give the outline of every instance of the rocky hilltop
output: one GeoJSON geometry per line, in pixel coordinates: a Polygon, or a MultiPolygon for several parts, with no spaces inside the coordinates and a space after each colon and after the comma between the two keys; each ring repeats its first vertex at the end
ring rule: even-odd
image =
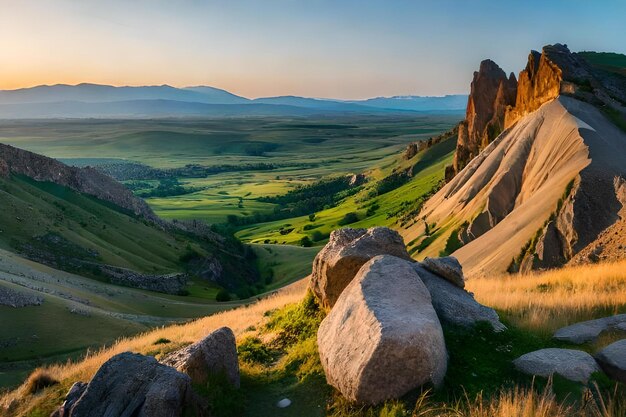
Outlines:
{"type": "Polygon", "coordinates": [[[598,257],[597,250],[607,250],[606,244],[595,244],[605,231],[622,220],[624,203],[623,185],[626,174],[626,133],[616,126],[626,113],[626,77],[598,70],[562,44],[545,46],[541,53],[532,51],[516,85],[492,61],[483,61],[472,83],[466,120],[460,125],[454,169],[455,175],[424,207],[417,222],[403,233],[406,240],[433,240],[420,255],[436,255],[451,242],[456,242],[455,254],[471,275],[552,267],[564,264],[584,250],[598,257]],[[510,93],[515,90],[515,97],[504,95],[505,90],[510,93]]]}
{"type": "Polygon", "coordinates": [[[88,194],[105,201],[112,203],[137,215],[157,222],[157,217],[144,201],[134,196],[131,191],[118,182],[90,167],[80,168],[68,166],[54,159],[40,155],[4,144],[0,144],[0,176],[5,177],[10,174],[23,175],[38,181],[52,182],[82,193],[88,194]]]}

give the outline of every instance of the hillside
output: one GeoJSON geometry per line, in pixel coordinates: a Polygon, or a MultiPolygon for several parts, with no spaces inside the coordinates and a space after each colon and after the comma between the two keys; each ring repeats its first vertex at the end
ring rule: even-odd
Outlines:
{"type": "MultiPolygon", "coordinates": [[[[624,90],[620,87],[626,80],[615,74],[598,73],[580,57],[561,45],[546,46],[541,53],[531,52],[527,68],[520,73],[513,107],[502,101],[502,82],[473,89],[470,101],[490,97],[502,110],[485,115],[480,108],[491,109],[488,102],[481,106],[468,106],[467,119],[485,120],[504,129],[501,134],[485,125],[468,125],[468,129],[460,129],[456,158],[461,158],[459,150],[471,142],[480,153],[455,165],[461,169],[447,185],[427,202],[419,216],[421,220],[403,232],[406,241],[428,241],[419,257],[436,255],[447,246],[451,247],[470,275],[488,275],[500,272],[552,267],[562,265],[597,239],[600,234],[620,219],[620,212],[624,203],[622,185],[625,177],[626,134],[616,126],[626,113],[624,90]],[[480,89],[492,89],[488,94],[480,89]]],[[[481,74],[475,73],[475,88],[481,74]]]]}

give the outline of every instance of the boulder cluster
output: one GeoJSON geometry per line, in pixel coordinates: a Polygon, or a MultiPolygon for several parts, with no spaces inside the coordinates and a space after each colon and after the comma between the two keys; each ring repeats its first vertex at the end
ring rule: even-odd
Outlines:
{"type": "Polygon", "coordinates": [[[89,383],[76,382],[67,394],[64,402],[50,417],[115,416],[158,417],[175,417],[187,415],[208,416],[212,413],[206,401],[196,394],[192,387],[193,384],[205,384],[223,380],[234,387],[239,389],[240,381],[235,338],[231,329],[224,327],[211,333],[199,342],[186,347],[167,356],[160,362],[153,357],[127,352],[116,355],[103,364],[89,383]]]}
{"type": "Polygon", "coordinates": [[[437,386],[443,381],[447,367],[447,352],[442,325],[472,326],[481,320],[490,323],[497,332],[505,329],[495,311],[476,302],[472,294],[464,290],[464,278],[461,266],[455,258],[448,257],[415,262],[411,259],[400,235],[387,228],[377,227],[366,230],[349,228],[333,231],[329,242],[316,257],[309,286],[322,306],[330,311],[319,327],[317,338],[320,357],[328,383],[336,388],[349,400],[365,404],[376,404],[388,399],[401,397],[409,391],[428,383],[437,386]]]}

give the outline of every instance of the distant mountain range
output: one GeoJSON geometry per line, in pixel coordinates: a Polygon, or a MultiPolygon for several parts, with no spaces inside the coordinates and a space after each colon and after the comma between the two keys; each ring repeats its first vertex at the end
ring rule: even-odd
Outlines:
{"type": "Polygon", "coordinates": [[[86,84],[41,86],[12,90],[0,90],[0,119],[51,118],[123,118],[162,117],[277,116],[304,116],[343,113],[367,114],[412,113],[464,113],[467,101],[467,95],[449,95],[438,97],[404,96],[349,101],[288,96],[248,99],[217,88],[202,86],[179,88],[168,86],[119,87],[84,83],[86,84]]]}

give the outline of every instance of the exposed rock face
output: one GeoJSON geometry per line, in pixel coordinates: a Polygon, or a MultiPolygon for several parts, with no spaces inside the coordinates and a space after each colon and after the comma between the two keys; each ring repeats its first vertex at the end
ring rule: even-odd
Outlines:
{"type": "Polygon", "coordinates": [[[592,356],[583,351],[566,349],[548,348],[528,353],[516,359],[513,363],[518,370],[527,374],[548,377],[555,373],[569,380],[585,383],[587,382],[592,373],[600,371],[600,368],[592,356]]]}
{"type": "Polygon", "coordinates": [[[4,161],[5,160],[0,159],[0,177],[5,177],[9,176],[10,172],[8,164],[4,161]]]}
{"type": "Polygon", "coordinates": [[[622,339],[609,345],[603,349],[596,355],[596,359],[600,366],[608,376],[618,381],[626,382],[626,339],[622,339]]]}
{"type": "Polygon", "coordinates": [[[426,258],[422,261],[421,265],[428,270],[444,278],[461,289],[465,287],[465,281],[461,265],[455,257],[451,256],[445,256],[447,257],[435,258],[426,258]]]}
{"type": "Polygon", "coordinates": [[[457,174],[473,158],[493,140],[503,129],[506,106],[515,105],[516,87],[517,83],[513,73],[507,78],[506,74],[497,64],[490,60],[483,60],[480,65],[479,71],[475,72],[471,85],[465,120],[459,125],[457,148],[453,164],[454,170],[457,174]]]}
{"type": "Polygon", "coordinates": [[[190,376],[193,383],[200,384],[205,384],[211,375],[224,375],[230,384],[238,388],[240,385],[240,377],[235,336],[231,329],[226,326],[216,330],[200,341],[173,353],[164,358],[161,362],[172,367],[190,376]]]}
{"type": "Polygon", "coordinates": [[[155,417],[173,417],[187,415],[186,412],[194,412],[198,415],[207,415],[206,411],[200,405],[191,386],[191,379],[187,376],[168,366],[159,364],[154,358],[127,352],[115,356],[102,365],[80,397],[70,409],[68,416],[73,417],[97,417],[120,416],[155,417]]]}
{"type": "Polygon", "coordinates": [[[0,144],[0,173],[8,168],[9,173],[27,176],[38,181],[49,181],[69,188],[76,191],[94,196],[102,200],[110,202],[135,214],[151,220],[157,220],[156,216],[144,201],[134,196],[131,191],[113,179],[90,167],[82,168],[71,167],[53,159],[4,144],[0,144]]]}
{"type": "Polygon", "coordinates": [[[117,285],[125,286],[169,294],[180,294],[187,284],[188,278],[186,274],[182,273],[176,273],[164,275],[151,275],[143,274],[127,269],[107,265],[99,266],[100,271],[109,278],[110,282],[117,285]]]}
{"type": "Polygon", "coordinates": [[[37,296],[26,293],[21,291],[17,291],[7,288],[0,286],[0,305],[2,305],[17,308],[29,306],[37,306],[42,304],[44,300],[42,297],[37,296]]]}
{"type": "Polygon", "coordinates": [[[330,236],[329,242],[319,253],[314,260],[310,284],[311,289],[321,303],[326,308],[332,308],[341,293],[352,280],[360,268],[373,257],[384,254],[391,255],[407,260],[411,259],[399,234],[393,230],[383,227],[375,227],[368,229],[356,229],[346,228],[333,231],[330,236]]]}
{"type": "Polygon", "coordinates": [[[480,322],[488,322],[496,332],[502,331],[507,328],[501,323],[497,314],[493,309],[482,305],[475,300],[472,294],[462,289],[443,278],[425,269],[421,263],[415,263],[413,266],[419,276],[428,289],[432,299],[432,304],[440,320],[444,324],[450,324],[465,327],[471,327],[480,322]]]}
{"type": "Polygon", "coordinates": [[[413,269],[411,263],[393,256],[384,255],[375,257],[361,267],[357,275],[342,293],[334,307],[323,321],[318,332],[318,344],[321,361],[328,383],[339,389],[347,399],[361,403],[376,404],[391,398],[398,398],[410,390],[428,382],[441,383],[447,369],[447,354],[441,326],[431,302],[430,294],[413,269]]]}
{"type": "Polygon", "coordinates": [[[626,331],[626,313],[617,315],[581,322],[558,329],[554,334],[554,339],[571,343],[580,344],[595,340],[602,332],[613,330],[617,330],[626,331]]]}

